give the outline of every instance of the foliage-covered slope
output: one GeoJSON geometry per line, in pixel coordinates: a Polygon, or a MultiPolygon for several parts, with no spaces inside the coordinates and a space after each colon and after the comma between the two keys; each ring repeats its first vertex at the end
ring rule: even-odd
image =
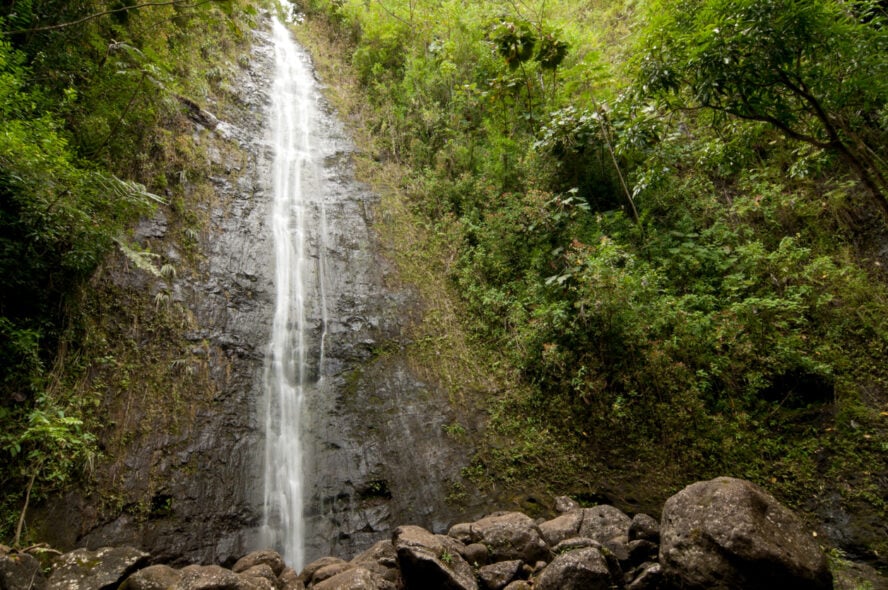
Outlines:
{"type": "Polygon", "coordinates": [[[245,40],[256,8],[246,1],[129,3],[97,1],[17,0],[0,8],[0,285],[0,482],[3,537],[17,537],[23,521],[15,519],[29,500],[57,490],[97,455],[98,408],[101,398],[126,392],[129,372],[160,371],[170,378],[165,366],[150,367],[152,347],[125,342],[101,327],[115,322],[98,316],[96,309],[148,310],[141,319],[165,328],[173,321],[145,296],[145,302],[114,301],[107,284],[87,281],[116,247],[134,265],[160,277],[176,273],[176,269],[132,242],[130,231],[136,220],[162,204],[185,247],[200,225],[186,199],[185,179],[201,165],[190,154],[190,125],[183,125],[185,114],[219,91],[223,62],[245,40]]]}
{"type": "Polygon", "coordinates": [[[724,473],[754,479],[810,513],[862,515],[831,539],[872,558],[883,554],[888,435],[888,375],[884,361],[888,342],[884,205],[888,119],[885,62],[886,14],[877,2],[763,0],[678,2],[506,2],[309,0],[301,4],[311,26],[337,38],[372,108],[365,122],[374,137],[377,161],[403,163],[410,171],[400,185],[431,232],[452,246],[446,272],[466,304],[465,323],[483,349],[500,352],[522,381],[490,397],[491,437],[466,475],[518,489],[535,480],[555,492],[595,493],[604,490],[646,505],[692,479],[724,473]]]}

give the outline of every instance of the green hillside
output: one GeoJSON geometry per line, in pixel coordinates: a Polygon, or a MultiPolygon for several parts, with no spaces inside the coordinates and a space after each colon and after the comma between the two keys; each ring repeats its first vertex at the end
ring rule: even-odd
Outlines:
{"type": "MultiPolygon", "coordinates": [[[[301,6],[307,23],[296,31],[311,46],[340,110],[364,140],[366,177],[404,206],[402,214],[423,228],[424,253],[399,256],[400,267],[417,282],[452,292],[461,302],[452,322],[426,322],[420,333],[439,332],[442,359],[468,345],[493,380],[486,387],[470,372],[439,363],[437,379],[469,395],[488,411],[491,425],[466,478],[526,504],[545,493],[566,493],[653,510],[670,492],[696,479],[724,474],[753,479],[817,521],[846,510],[853,514],[856,554],[884,558],[888,433],[886,351],[886,160],[888,77],[886,13],[878,2],[748,0],[679,2],[507,2],[310,0],[301,6]],[[469,335],[469,344],[449,336],[456,324],[469,335]]],[[[387,227],[395,243],[403,235],[387,227]]]]}

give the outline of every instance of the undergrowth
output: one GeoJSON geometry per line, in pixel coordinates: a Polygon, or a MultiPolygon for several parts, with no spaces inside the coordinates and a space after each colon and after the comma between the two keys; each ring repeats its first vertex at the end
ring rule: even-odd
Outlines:
{"type": "MultiPolygon", "coordinates": [[[[827,18],[835,3],[820,0],[799,18],[753,20],[763,35],[716,38],[704,19],[745,9],[752,20],[765,0],[736,4],[707,0],[697,21],[668,1],[644,10],[630,2],[464,3],[395,2],[380,6],[351,1],[308,0],[299,4],[308,21],[297,29],[310,45],[337,105],[367,151],[361,170],[383,195],[381,232],[390,241],[405,282],[416,285],[431,305],[421,341],[436,353],[420,357],[430,374],[452,375],[467,364],[438,362],[436,354],[473,358],[492,378],[469,387],[444,377],[438,381],[461,395],[472,393],[489,414],[488,430],[466,477],[493,490],[529,489],[599,498],[653,511],[666,496],[695,479],[727,474],[754,480],[814,519],[840,507],[885,519],[888,375],[882,361],[888,337],[888,301],[881,249],[886,233],[878,195],[862,165],[878,177],[881,165],[819,141],[833,127],[848,130],[873,153],[885,153],[885,97],[880,81],[861,95],[873,117],[862,121],[831,75],[863,84],[869,73],[824,72],[781,60],[781,46],[764,33],[778,27],[826,27],[839,37],[829,45],[812,44],[809,30],[780,33],[804,55],[849,55],[885,42],[878,9],[866,1],[854,4],[871,22],[827,18]],[[779,76],[766,79],[771,87],[742,86],[743,72],[729,59],[695,63],[696,54],[722,42],[766,72],[785,67],[817,88],[832,110],[825,115],[792,102],[779,76]],[[731,87],[711,81],[735,74],[740,81],[731,87]],[[743,100],[762,110],[743,111],[743,100]],[[695,34],[712,45],[694,45],[695,34]]],[[[870,559],[886,554],[878,535],[861,532],[870,559]]]]}

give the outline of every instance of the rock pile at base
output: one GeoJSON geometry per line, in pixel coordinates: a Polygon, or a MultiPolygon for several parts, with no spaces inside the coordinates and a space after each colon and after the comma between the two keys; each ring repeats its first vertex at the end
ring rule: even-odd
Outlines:
{"type": "Polygon", "coordinates": [[[661,521],[640,513],[631,518],[612,506],[581,507],[566,497],[555,502],[560,515],[550,520],[535,520],[519,512],[498,512],[474,522],[456,524],[445,534],[437,534],[416,526],[399,526],[389,540],[381,541],[349,561],[333,557],[318,559],[298,573],[287,566],[277,552],[266,550],[250,553],[229,569],[214,565],[194,565],[178,569],[159,564],[149,565],[151,556],[132,548],[81,549],[57,558],[47,577],[36,559],[28,554],[0,552],[0,589],[68,590],[395,590],[562,590],[745,589],[833,589],[833,579],[826,558],[812,536],[790,511],[754,484],[730,477],[690,485],[666,502],[661,521]]]}

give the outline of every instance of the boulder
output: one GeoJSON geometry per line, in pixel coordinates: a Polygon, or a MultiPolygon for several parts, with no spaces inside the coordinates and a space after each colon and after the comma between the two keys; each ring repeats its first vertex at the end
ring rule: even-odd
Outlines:
{"type": "Polygon", "coordinates": [[[376,543],[366,550],[354,557],[351,561],[352,565],[361,566],[373,563],[381,565],[389,568],[393,568],[397,567],[397,554],[393,543],[389,540],[384,540],[376,543]]]}
{"type": "Polygon", "coordinates": [[[360,567],[353,567],[349,569],[312,586],[312,590],[395,590],[396,586],[374,574],[368,570],[360,567]]]}
{"type": "Polygon", "coordinates": [[[636,540],[645,540],[653,543],[658,544],[660,539],[660,529],[659,524],[656,519],[649,515],[640,513],[633,517],[628,530],[628,538],[630,542],[636,540]]]}
{"type": "Polygon", "coordinates": [[[503,590],[531,590],[532,588],[531,584],[524,580],[519,580],[512,582],[506,586],[503,590]]]}
{"type": "Polygon", "coordinates": [[[51,590],[97,590],[107,587],[115,587],[121,584],[128,576],[141,567],[147,564],[149,554],[132,547],[105,547],[94,551],[78,549],[60,556],[55,560],[53,570],[46,587],[51,590]]]}
{"type": "Polygon", "coordinates": [[[805,530],[798,518],[769,494],[750,482],[733,478],[721,477],[713,480],[695,483],[668,499],[664,507],[661,527],[660,563],[667,581],[688,590],[700,589],[779,588],[786,590],[828,589],[833,587],[832,577],[825,557],[810,533],[805,530]]]}
{"type": "Polygon", "coordinates": [[[310,587],[318,584],[328,579],[336,576],[354,567],[351,563],[345,562],[340,563],[333,563],[320,568],[315,571],[312,577],[309,585],[310,587]]]}
{"type": "Polygon", "coordinates": [[[327,566],[334,564],[343,564],[347,563],[342,559],[328,556],[320,558],[310,563],[303,568],[297,579],[307,586],[313,578],[315,572],[327,566]]]}
{"type": "Polygon", "coordinates": [[[481,539],[479,534],[474,529],[474,523],[458,523],[450,528],[447,535],[467,545],[479,542],[481,539]]]}
{"type": "Polygon", "coordinates": [[[481,567],[478,571],[478,577],[481,582],[483,588],[490,590],[501,590],[518,577],[522,567],[522,562],[519,560],[510,560],[492,564],[481,567]]]}
{"type": "Polygon", "coordinates": [[[472,568],[461,556],[461,547],[458,541],[442,535],[435,535],[417,526],[403,526],[396,529],[393,534],[393,544],[395,548],[402,577],[407,588],[434,588],[442,590],[477,590],[477,584],[472,568]]]}
{"type": "Polygon", "coordinates": [[[2,552],[0,556],[0,589],[7,590],[45,590],[47,583],[46,579],[41,572],[40,562],[31,555],[23,553],[10,553],[2,552]]]}
{"type": "Polygon", "coordinates": [[[152,565],[139,570],[128,577],[120,587],[120,590],[167,590],[176,586],[181,576],[180,572],[166,565],[152,565]]]}
{"type": "Polygon", "coordinates": [[[539,525],[539,529],[545,540],[550,547],[554,547],[566,539],[579,537],[579,529],[583,519],[583,514],[581,509],[563,514],[553,519],[544,522],[539,525]]]}
{"type": "Polygon", "coordinates": [[[304,590],[305,586],[302,580],[294,569],[286,566],[279,576],[278,579],[281,590],[304,590]]]}
{"type": "Polygon", "coordinates": [[[273,588],[278,587],[278,580],[271,566],[266,563],[259,563],[237,573],[243,578],[253,578],[254,583],[263,584],[258,580],[264,580],[273,588]]]}
{"type": "Polygon", "coordinates": [[[603,554],[596,547],[588,547],[559,555],[542,571],[534,585],[535,590],[609,590],[615,581],[612,577],[606,560],[603,554]]]}
{"type": "Polygon", "coordinates": [[[552,556],[538,525],[527,515],[517,512],[506,512],[492,515],[471,524],[470,529],[470,537],[473,542],[481,542],[489,548],[489,562],[505,561],[518,559],[528,563],[534,563],[539,560],[547,561],[552,556]]]}
{"type": "Polygon", "coordinates": [[[606,546],[616,542],[625,546],[628,542],[628,535],[631,519],[621,511],[612,506],[605,505],[569,512],[539,525],[540,530],[549,546],[554,546],[566,539],[574,537],[587,537],[595,540],[606,546]]]}
{"type": "Polygon", "coordinates": [[[285,567],[284,561],[282,557],[278,552],[266,549],[252,552],[238,560],[231,569],[236,573],[241,573],[257,565],[264,564],[268,565],[276,576],[280,576],[285,567]]]}
{"type": "Polygon", "coordinates": [[[350,563],[356,567],[361,567],[377,575],[390,582],[397,584],[400,578],[400,574],[398,569],[397,554],[391,541],[387,540],[383,540],[378,542],[352,559],[350,563]]]}
{"type": "Polygon", "coordinates": [[[239,577],[236,573],[216,565],[201,566],[197,565],[190,565],[180,570],[180,578],[174,590],[246,590],[250,585],[239,577]]]}
{"type": "Polygon", "coordinates": [[[483,566],[488,563],[489,552],[487,546],[482,543],[473,543],[466,545],[462,554],[466,561],[475,567],[483,566]]]}

